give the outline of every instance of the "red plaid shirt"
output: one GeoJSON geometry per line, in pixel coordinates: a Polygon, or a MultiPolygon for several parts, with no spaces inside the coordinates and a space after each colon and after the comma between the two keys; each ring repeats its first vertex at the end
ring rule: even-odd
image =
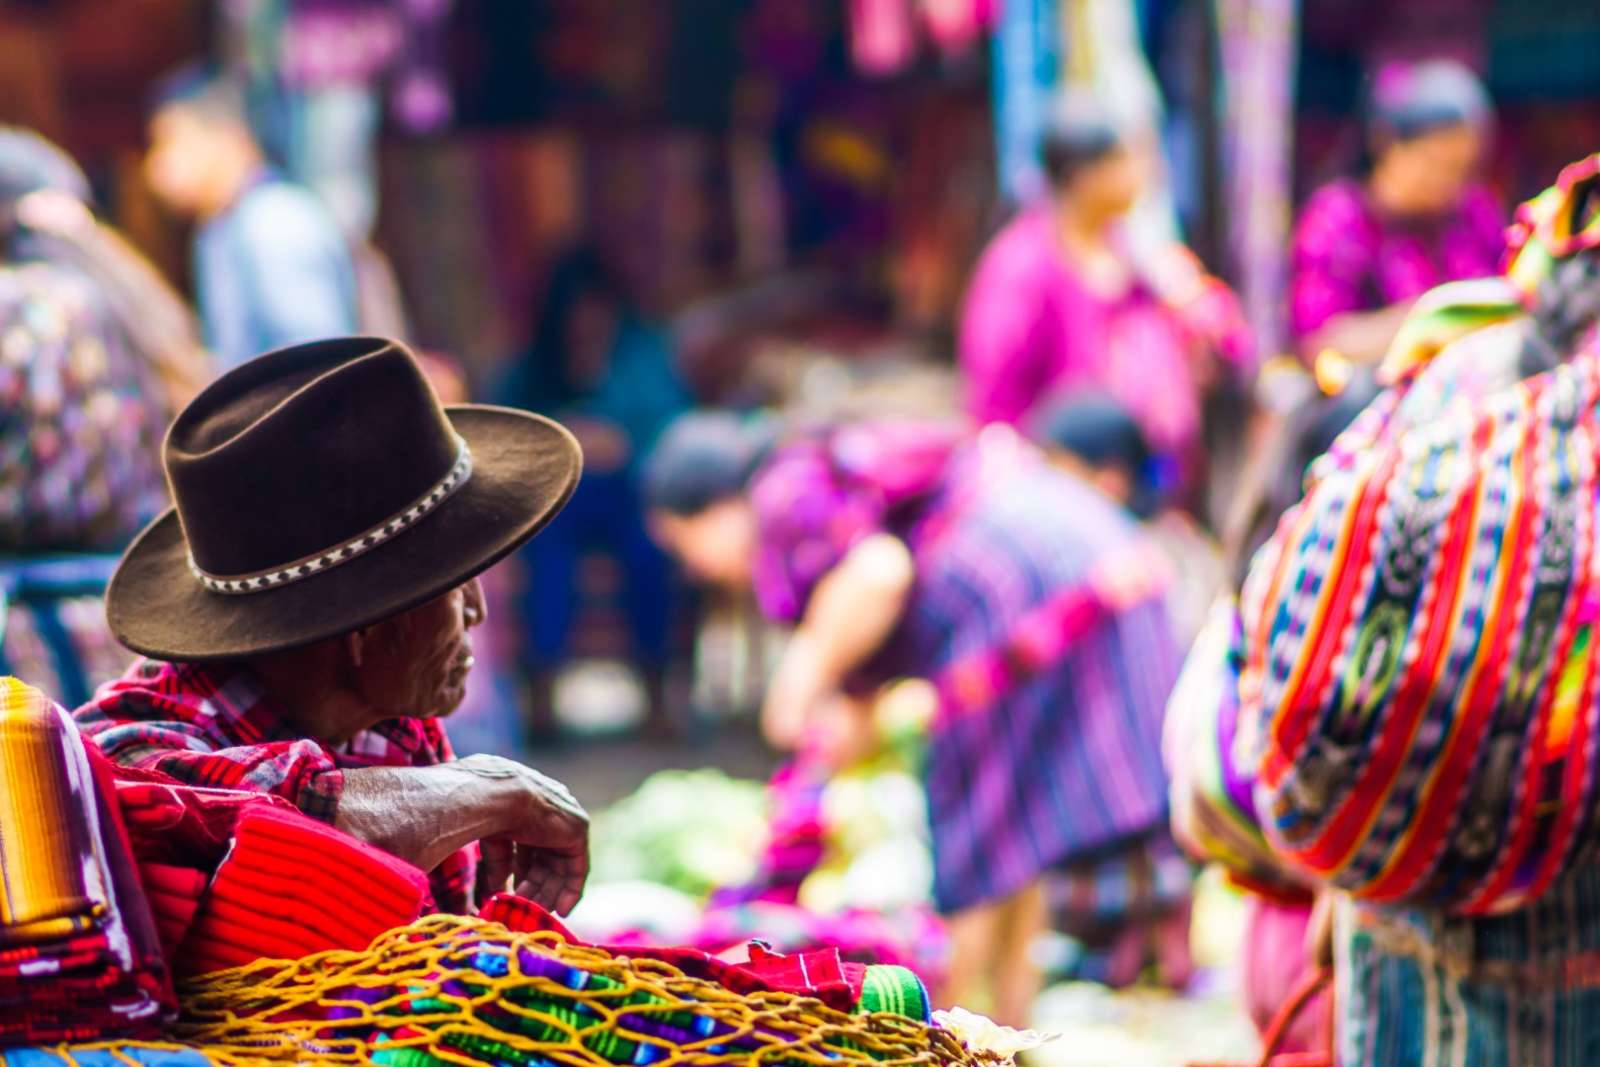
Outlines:
{"type": "MultiPolygon", "coordinates": [[[[193,785],[258,791],[284,797],[309,816],[333,823],[342,791],[344,770],[380,766],[429,766],[455,758],[439,720],[410,718],[392,720],[334,747],[299,735],[267,697],[256,679],[242,665],[171,664],[141,659],[122,678],[103,687],[92,701],[73,714],[79,726],[113,762],[130,767],[156,770],[193,785]]],[[[449,856],[431,875],[432,892],[441,911],[470,912],[477,860],[476,845],[449,856]]]]}

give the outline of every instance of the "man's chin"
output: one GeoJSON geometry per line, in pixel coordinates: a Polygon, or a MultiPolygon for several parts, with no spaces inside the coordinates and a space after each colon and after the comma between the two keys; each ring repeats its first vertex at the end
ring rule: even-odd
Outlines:
{"type": "Polygon", "coordinates": [[[464,684],[444,694],[431,710],[419,713],[416,717],[426,719],[441,719],[449,717],[459,710],[465,701],[466,692],[464,684]]]}

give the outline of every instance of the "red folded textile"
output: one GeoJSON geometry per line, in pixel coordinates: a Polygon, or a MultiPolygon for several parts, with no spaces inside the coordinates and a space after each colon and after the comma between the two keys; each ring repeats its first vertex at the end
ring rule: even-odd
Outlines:
{"type": "MultiPolygon", "coordinates": [[[[843,961],[837,948],[787,955],[771,953],[758,943],[751,946],[751,960],[745,964],[732,964],[700,950],[683,948],[603,948],[617,956],[663,961],[694,977],[718,984],[742,996],[760,992],[778,992],[814,998],[837,1010],[850,1013],[861,999],[867,966],[843,961]]],[[[514,931],[530,933],[551,932],[574,944],[583,944],[554,916],[539,905],[511,894],[496,894],[480,909],[480,917],[503,925],[514,931]]]]}
{"type": "Polygon", "coordinates": [[[172,960],[193,924],[210,877],[204,871],[158,863],[140,863],[139,870],[165,957],[172,960]]]}
{"type": "Polygon", "coordinates": [[[199,912],[177,955],[177,971],[186,976],[241,965],[263,958],[295,958],[328,949],[363,950],[378,934],[418,919],[428,898],[427,878],[419,869],[295,811],[266,806],[248,806],[239,814],[232,846],[201,901],[199,912]]]}

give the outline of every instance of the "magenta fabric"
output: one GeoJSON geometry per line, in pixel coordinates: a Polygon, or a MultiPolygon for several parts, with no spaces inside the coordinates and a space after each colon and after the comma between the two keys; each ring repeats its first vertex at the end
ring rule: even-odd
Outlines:
{"type": "MultiPolygon", "coordinates": [[[[775,953],[752,941],[749,961],[742,964],[728,963],[709,952],[689,947],[661,947],[640,945],[598,946],[616,956],[657,960],[672,965],[692,977],[712,982],[741,995],[763,992],[777,992],[816,998],[838,1011],[852,1012],[860,999],[866,975],[866,965],[845,961],[836,947],[788,955],[775,953]]],[[[583,945],[558,918],[536,903],[510,894],[495,894],[480,908],[479,917],[519,933],[553,933],[572,944],[583,945]]]]}
{"type": "Polygon", "coordinates": [[[1322,187],[1309,198],[1296,225],[1292,247],[1291,322],[1295,337],[1303,341],[1339,313],[1372,311],[1414,298],[1444,282],[1496,275],[1505,250],[1506,212],[1486,186],[1470,187],[1457,210],[1446,217],[1418,223],[1386,218],[1378,212],[1361,183],[1347,178],[1322,187]]]}
{"type": "Polygon", "coordinates": [[[1108,298],[1090,290],[1062,255],[1049,211],[1038,207],[1019,216],[995,237],[981,257],[968,292],[960,325],[959,354],[967,410],[978,423],[1002,422],[1022,427],[1074,393],[1092,391],[1111,394],[1134,414],[1157,452],[1182,453],[1197,442],[1200,426],[1200,387],[1195,370],[1195,360],[1208,348],[1234,364],[1246,362],[1252,354],[1248,331],[1232,293],[1202,273],[1186,251],[1174,245],[1166,259],[1188,274],[1196,289],[1183,305],[1160,295],[1149,272],[1118,297],[1108,298]]]}
{"type": "Polygon", "coordinates": [[[933,422],[887,420],[847,426],[796,441],[786,446],[765,465],[753,484],[751,496],[760,532],[753,577],[757,600],[764,614],[778,621],[794,622],[800,617],[814,585],[863,539],[890,528],[890,516],[941,488],[951,458],[965,437],[952,427],[933,422]]]}
{"type": "MultiPolygon", "coordinates": [[[[1306,942],[1311,915],[1311,904],[1288,904],[1250,893],[1246,898],[1246,922],[1241,963],[1241,993],[1247,1013],[1263,1035],[1296,986],[1313,968],[1306,942]]],[[[1331,1016],[1328,991],[1318,994],[1295,1019],[1278,1050],[1283,1054],[1320,1052],[1331,1046],[1331,1016]]]]}

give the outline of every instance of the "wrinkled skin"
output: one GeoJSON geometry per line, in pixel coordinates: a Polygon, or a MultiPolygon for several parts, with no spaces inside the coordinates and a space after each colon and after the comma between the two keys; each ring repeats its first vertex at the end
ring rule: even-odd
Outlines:
{"type": "MultiPolygon", "coordinates": [[[[588,816],[564,786],[531,768],[497,755],[475,755],[433,766],[346,769],[335,826],[429,872],[456,850],[481,842],[480,896],[509,888],[559,913],[567,913],[579,900],[588,872],[588,816]]],[[[482,585],[475,579],[406,613],[327,642],[251,661],[251,667],[306,736],[334,745],[390,719],[449,715],[461,704],[473,659],[470,631],[487,619],[482,585]]]]}
{"type": "Polygon", "coordinates": [[[383,718],[448,716],[464,701],[467,676],[474,664],[470,631],[488,618],[481,581],[475,579],[443,596],[403,614],[368,628],[360,634],[357,669],[353,674],[353,686],[367,705],[381,713],[383,718]]]}

